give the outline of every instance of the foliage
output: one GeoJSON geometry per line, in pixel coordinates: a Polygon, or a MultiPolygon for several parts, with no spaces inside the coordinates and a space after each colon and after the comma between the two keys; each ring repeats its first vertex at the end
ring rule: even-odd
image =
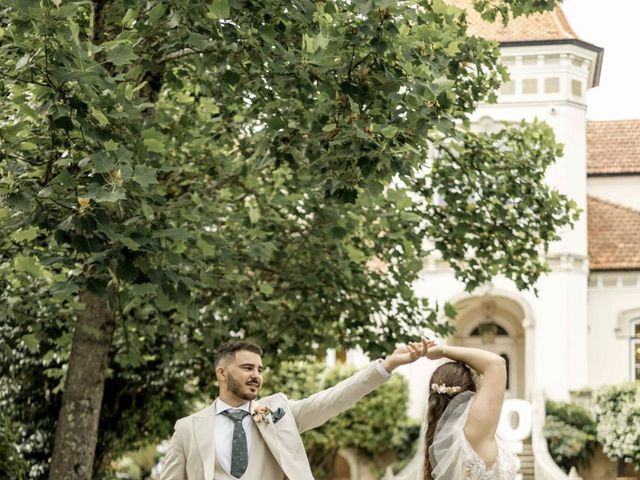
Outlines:
{"type": "MultiPolygon", "coordinates": [[[[33,462],[45,476],[55,420],[78,315],[85,307],[78,298],[85,290],[106,298],[117,322],[107,374],[97,458],[98,468],[121,451],[165,435],[196,392],[212,390],[211,346],[231,336],[254,339],[281,358],[300,357],[317,348],[359,346],[378,354],[427,326],[444,333],[448,326],[436,324],[437,307],[414,295],[412,286],[431,248],[422,241],[427,234],[469,289],[501,272],[522,288],[532,285],[545,268],[537,256],[574,217],[573,204],[543,183],[543,171],[559,152],[549,129],[541,125],[512,126],[490,136],[468,132],[466,119],[481,101],[490,101],[505,73],[497,64],[498,46],[467,35],[464,13],[437,0],[426,2],[375,0],[365,2],[257,1],[65,1],[7,0],[0,4],[0,290],[2,337],[0,403],[26,402],[20,418],[27,427],[21,442],[32,446],[33,462]],[[445,148],[436,159],[429,155],[434,145],[445,148]]],[[[506,8],[516,14],[552,6],[553,1],[507,0],[478,8],[506,8]]]]}
{"type": "Polygon", "coordinates": [[[572,467],[584,467],[589,465],[590,459],[597,444],[596,437],[596,424],[591,414],[585,408],[569,403],[546,401],[546,417],[543,430],[548,443],[549,451],[555,463],[568,473],[572,467]]]}
{"type": "MultiPolygon", "coordinates": [[[[410,454],[419,434],[419,426],[407,417],[408,397],[408,388],[406,380],[401,375],[395,375],[387,382],[363,398],[352,408],[332,419],[322,426],[304,433],[302,436],[315,478],[322,479],[332,478],[335,459],[339,449],[344,448],[354,449],[374,462],[381,470],[396,459],[404,459],[410,454]]],[[[292,399],[300,399],[333,385],[355,373],[353,369],[341,366],[328,370],[323,363],[296,361],[280,363],[276,372],[269,373],[262,396],[281,391],[292,399]]]]}
{"type": "Polygon", "coordinates": [[[597,439],[602,445],[604,453],[611,459],[615,461],[632,465],[636,470],[640,470],[640,382],[630,382],[617,385],[605,386],[595,392],[594,410],[597,427],[597,439]]]}
{"type": "Polygon", "coordinates": [[[16,430],[17,425],[12,422],[7,415],[5,410],[0,409],[0,478],[22,478],[26,475],[27,469],[27,464],[22,456],[16,446],[18,436],[16,430]]]}
{"type": "MultiPolygon", "coordinates": [[[[21,311],[39,330],[44,339],[38,343],[22,330],[21,325],[10,321],[0,312],[0,332],[4,341],[0,346],[0,364],[4,373],[0,379],[0,411],[9,412],[12,418],[22,426],[19,433],[21,451],[30,464],[30,478],[46,477],[46,470],[50,456],[57,411],[60,406],[60,391],[63,385],[66,357],[60,354],[60,343],[69,340],[69,333],[62,328],[62,323],[51,321],[49,316],[54,312],[42,307],[43,303],[37,296],[23,299],[21,311]]],[[[175,418],[188,413],[194,393],[184,389],[184,383],[192,371],[189,364],[173,354],[167,346],[158,341],[147,343],[147,352],[163,352],[170,356],[171,364],[161,368],[150,362],[144,366],[122,368],[113,362],[106,384],[100,421],[102,434],[97,445],[97,458],[99,467],[108,467],[109,460],[148,442],[157,441],[170,435],[175,418]]]]}
{"type": "Polygon", "coordinates": [[[528,15],[533,10],[537,10],[550,9],[560,3],[559,0],[506,0],[503,2],[495,2],[491,0],[473,0],[474,7],[480,12],[482,17],[487,20],[494,21],[499,15],[506,26],[511,14],[514,18],[520,15],[528,15]]]}

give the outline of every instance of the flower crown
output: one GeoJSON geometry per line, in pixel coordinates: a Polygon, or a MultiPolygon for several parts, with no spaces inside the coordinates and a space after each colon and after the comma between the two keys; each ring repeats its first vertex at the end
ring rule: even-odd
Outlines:
{"type": "Polygon", "coordinates": [[[443,383],[439,385],[434,382],[431,386],[431,390],[433,393],[447,395],[452,396],[458,393],[462,390],[460,386],[448,386],[443,383]]]}

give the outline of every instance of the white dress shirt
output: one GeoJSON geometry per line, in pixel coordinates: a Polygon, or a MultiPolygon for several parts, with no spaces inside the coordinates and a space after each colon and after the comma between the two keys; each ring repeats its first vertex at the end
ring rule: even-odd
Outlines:
{"type": "Polygon", "coordinates": [[[229,474],[231,469],[231,461],[234,421],[221,413],[229,409],[234,410],[244,410],[250,413],[242,419],[242,423],[247,442],[247,452],[251,453],[251,436],[252,432],[251,428],[251,401],[244,404],[238,407],[231,407],[219,398],[215,399],[215,414],[216,412],[214,427],[216,457],[224,470],[229,474]]]}

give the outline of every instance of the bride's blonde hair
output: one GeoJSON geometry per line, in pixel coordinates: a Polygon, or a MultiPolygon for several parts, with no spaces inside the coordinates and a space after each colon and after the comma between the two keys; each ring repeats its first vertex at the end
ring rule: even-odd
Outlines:
{"type": "Polygon", "coordinates": [[[435,465],[430,464],[429,448],[433,442],[438,422],[452,398],[461,393],[467,391],[477,391],[473,373],[469,366],[461,362],[447,362],[436,369],[433,373],[429,382],[429,396],[427,414],[427,429],[425,437],[425,445],[424,480],[432,480],[432,472],[435,465]],[[438,389],[432,389],[433,385],[445,387],[438,389]],[[439,393],[432,390],[439,390],[443,393],[439,393]]]}

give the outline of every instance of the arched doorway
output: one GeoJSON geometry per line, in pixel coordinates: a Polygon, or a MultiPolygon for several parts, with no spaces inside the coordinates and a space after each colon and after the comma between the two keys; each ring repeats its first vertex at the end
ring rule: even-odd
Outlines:
{"type": "Polygon", "coordinates": [[[453,345],[481,348],[502,356],[506,360],[508,378],[506,398],[526,398],[528,392],[525,362],[525,330],[523,326],[525,322],[525,312],[518,302],[510,298],[495,294],[486,294],[465,298],[454,304],[459,314],[454,322],[457,331],[449,338],[449,343],[453,345]]]}

